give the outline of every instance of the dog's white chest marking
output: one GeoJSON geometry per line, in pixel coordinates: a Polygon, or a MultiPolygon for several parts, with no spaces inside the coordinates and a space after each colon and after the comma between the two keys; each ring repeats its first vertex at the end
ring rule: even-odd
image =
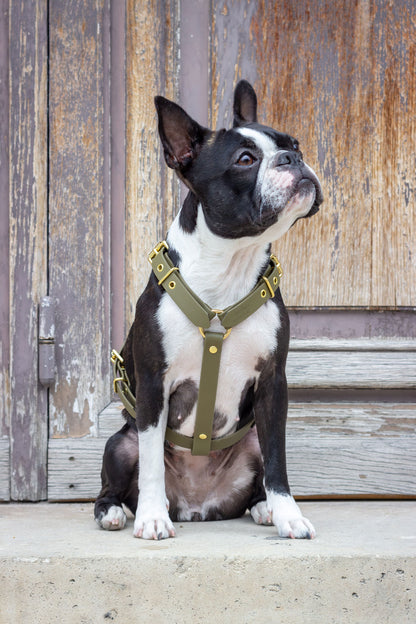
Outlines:
{"type": "MultiPolygon", "coordinates": [[[[255,384],[261,372],[258,368],[259,361],[267,359],[276,347],[277,332],[280,326],[278,307],[270,300],[247,319],[232,329],[230,336],[224,342],[222,351],[215,411],[221,415],[221,427],[215,432],[218,437],[236,430],[240,401],[248,380],[255,384]]],[[[198,329],[186,317],[166,293],[164,294],[158,310],[157,317],[162,331],[164,348],[167,364],[167,370],[165,376],[165,391],[171,394],[185,381],[192,380],[199,387],[203,347],[203,339],[198,329]]],[[[217,271],[210,266],[210,278],[204,274],[205,263],[200,264],[197,257],[190,267],[184,261],[184,270],[181,271],[188,283],[209,306],[222,309],[236,302],[249,292],[254,285],[261,269],[261,260],[254,264],[249,262],[246,271],[244,266],[219,277],[220,264],[217,271]]],[[[181,433],[189,436],[193,436],[196,406],[180,426],[181,433]]],[[[211,324],[212,331],[224,331],[218,320],[214,319],[211,324]]]]}

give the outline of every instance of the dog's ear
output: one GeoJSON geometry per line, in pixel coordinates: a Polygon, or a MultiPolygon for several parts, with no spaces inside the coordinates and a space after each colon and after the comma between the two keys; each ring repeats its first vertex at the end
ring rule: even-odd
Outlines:
{"type": "Polygon", "coordinates": [[[254,90],[250,83],[245,80],[241,80],[237,85],[234,94],[234,103],[233,107],[234,117],[234,121],[233,126],[236,127],[243,125],[247,123],[257,122],[257,98],[254,90]]]}
{"type": "Polygon", "coordinates": [[[163,146],[166,163],[170,168],[177,169],[183,168],[190,164],[197,155],[209,131],[201,126],[188,115],[180,106],[169,100],[161,96],[155,96],[155,104],[158,115],[159,122],[158,126],[160,138],[163,146]]]}

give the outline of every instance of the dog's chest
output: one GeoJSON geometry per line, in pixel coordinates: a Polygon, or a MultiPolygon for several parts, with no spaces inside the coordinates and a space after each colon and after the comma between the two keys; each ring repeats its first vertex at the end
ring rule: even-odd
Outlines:
{"type": "MultiPolygon", "coordinates": [[[[236,429],[249,393],[255,389],[262,365],[276,348],[277,333],[280,323],[278,308],[273,302],[268,302],[247,319],[232,329],[231,334],[224,341],[222,351],[215,407],[214,430],[215,437],[225,435],[236,429]]],[[[165,395],[169,401],[169,425],[189,437],[193,435],[204,342],[200,332],[184,315],[168,295],[163,295],[158,311],[158,319],[162,332],[162,339],[167,365],[164,381],[165,395]]],[[[212,330],[224,331],[215,318],[211,325],[212,330]]]]}

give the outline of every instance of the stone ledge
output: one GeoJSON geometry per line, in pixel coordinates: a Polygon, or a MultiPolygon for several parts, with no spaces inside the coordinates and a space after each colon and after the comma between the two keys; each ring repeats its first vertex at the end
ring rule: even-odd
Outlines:
{"type": "Polygon", "coordinates": [[[304,513],[315,525],[319,537],[312,541],[283,540],[277,537],[273,527],[257,527],[248,516],[234,521],[206,523],[176,523],[177,538],[154,543],[132,538],[132,518],[124,531],[108,533],[100,530],[92,521],[92,504],[0,505],[0,622],[25,624],[58,622],[91,623],[104,621],[178,624],[216,622],[247,623],[265,620],[282,623],[357,624],[412,622],[416,621],[416,502],[324,502],[300,503],[304,513]]]}

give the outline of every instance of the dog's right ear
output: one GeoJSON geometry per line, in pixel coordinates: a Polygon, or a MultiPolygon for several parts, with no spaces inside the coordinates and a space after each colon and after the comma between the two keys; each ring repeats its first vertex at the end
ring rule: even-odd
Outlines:
{"type": "Polygon", "coordinates": [[[251,84],[245,80],[241,80],[237,85],[234,94],[234,99],[233,108],[234,118],[233,127],[241,126],[248,123],[257,122],[257,96],[251,84]]]}
{"type": "Polygon", "coordinates": [[[188,115],[180,106],[169,100],[161,96],[155,96],[155,104],[159,121],[158,127],[160,137],[164,150],[165,159],[168,166],[174,169],[182,169],[189,165],[198,154],[209,130],[201,126],[188,115]]]}

